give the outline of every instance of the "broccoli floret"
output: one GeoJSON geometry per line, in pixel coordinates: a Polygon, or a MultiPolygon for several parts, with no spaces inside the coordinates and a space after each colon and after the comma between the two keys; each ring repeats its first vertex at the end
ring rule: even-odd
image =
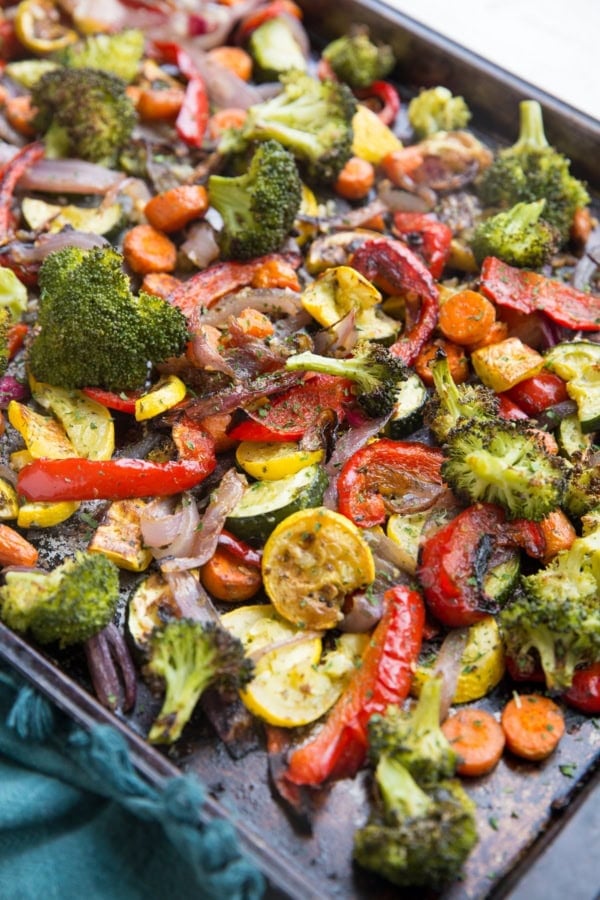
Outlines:
{"type": "Polygon", "coordinates": [[[488,502],[502,505],[510,518],[524,518],[535,521],[541,520],[561,503],[565,486],[564,463],[559,457],[550,455],[536,436],[523,423],[491,419],[468,422],[451,431],[443,448],[446,459],[442,465],[442,476],[458,496],[470,502],[488,502]]]}
{"type": "Polygon", "coordinates": [[[248,45],[248,49],[254,61],[254,74],[257,79],[267,81],[271,80],[276,81],[281,74],[292,69],[305,70],[307,66],[307,61],[303,51],[285,17],[275,16],[266,21],[252,32],[248,45]]]}
{"type": "Polygon", "coordinates": [[[130,82],[135,78],[144,50],[144,37],[143,32],[137,29],[128,29],[114,34],[96,34],[87,36],[84,41],[69,45],[56,55],[57,60],[67,67],[79,69],[84,68],[99,69],[112,74],[122,79],[126,82],[130,82]]]}
{"type": "Polygon", "coordinates": [[[500,614],[499,622],[507,651],[518,667],[525,672],[531,671],[538,660],[543,669],[548,689],[566,691],[571,684],[575,668],[600,661],[600,528],[596,522],[596,530],[575,540],[570,549],[559,552],[548,566],[535,573],[522,578],[523,591],[500,614]]]}
{"type": "Polygon", "coordinates": [[[322,54],[323,58],[329,63],[336,77],[354,89],[368,88],[373,82],[384,78],[393,70],[395,63],[395,56],[391,46],[383,44],[376,44],[370,39],[368,29],[360,28],[335,40],[325,47],[322,54]]]}
{"type": "Polygon", "coordinates": [[[373,715],[369,721],[369,745],[371,757],[377,758],[386,755],[401,763],[413,778],[421,785],[427,785],[454,775],[458,758],[440,727],[440,715],[442,679],[438,677],[430,677],[424,682],[416,705],[407,712],[393,705],[387,707],[384,715],[373,715]]]}
{"type": "Polygon", "coordinates": [[[293,155],[275,141],[267,141],[256,149],[247,172],[237,177],[230,177],[214,175],[209,178],[208,189],[210,203],[221,215],[224,225],[219,239],[223,257],[242,260],[254,258],[278,250],[290,232],[301,203],[302,187],[293,155]]]}
{"type": "Polygon", "coordinates": [[[578,461],[568,472],[568,479],[563,506],[570,515],[577,517],[583,516],[595,509],[600,507],[600,465],[586,465],[578,461]]]}
{"type": "Polygon", "coordinates": [[[354,858],[360,865],[381,875],[398,886],[423,886],[439,888],[456,878],[477,839],[474,803],[467,795],[457,779],[442,780],[427,792],[422,790],[403,765],[396,760],[384,755],[376,766],[375,779],[378,795],[370,821],[354,835],[354,858]]]}
{"type": "Polygon", "coordinates": [[[251,661],[244,657],[244,648],[239,640],[219,626],[186,619],[169,622],[163,629],[155,631],[150,639],[147,672],[164,680],[166,692],[161,710],[149,733],[149,742],[154,743],[172,743],[179,738],[203,692],[211,685],[219,683],[234,688],[239,688],[251,679],[253,668],[251,661]]]}
{"type": "Polygon", "coordinates": [[[0,617],[5,624],[19,633],[30,632],[42,645],[58,641],[62,647],[85,641],[105,628],[113,618],[119,598],[119,575],[117,566],[103,554],[79,552],[50,572],[33,571],[8,571],[5,576],[5,583],[0,589],[0,617]]]}
{"type": "Polygon", "coordinates": [[[303,72],[293,70],[280,76],[284,89],[273,98],[250,108],[244,125],[240,131],[226,132],[219,145],[220,152],[239,151],[249,141],[276,140],[289,150],[303,167],[308,180],[332,183],[352,154],[352,121],[356,108],[356,101],[347,85],[329,80],[321,81],[303,72]]]}
{"type": "Polygon", "coordinates": [[[548,144],[544,131],[542,109],[537,101],[528,100],[520,103],[520,131],[518,141],[511,147],[500,151],[492,165],[484,173],[478,187],[480,196],[486,204],[506,209],[518,203],[547,199],[542,217],[556,229],[563,244],[567,242],[575,211],[589,203],[590,198],[585,186],[570,173],[570,161],[548,144]]]}
{"type": "Polygon", "coordinates": [[[447,358],[443,351],[439,351],[436,358],[429,367],[434,381],[435,393],[427,402],[424,415],[426,423],[441,444],[445,441],[450,431],[467,419],[492,419],[498,415],[499,399],[495,392],[481,384],[472,384],[464,383],[457,385],[453,380],[447,358]]]}
{"type": "Polygon", "coordinates": [[[419,138],[425,138],[440,131],[452,131],[464,128],[471,118],[471,113],[463,97],[453,95],[447,87],[438,86],[433,88],[422,91],[410,101],[408,109],[408,116],[410,124],[419,138]]]}
{"type": "Polygon", "coordinates": [[[509,210],[490,217],[477,225],[469,242],[477,262],[480,266],[486,256],[495,256],[514,266],[537,268],[543,265],[560,244],[560,236],[557,230],[542,218],[547,201],[543,199],[530,203],[518,203],[509,210]]]}
{"type": "Polygon", "coordinates": [[[289,357],[286,361],[286,368],[291,370],[310,371],[340,376],[356,383],[356,398],[368,416],[376,418],[387,415],[393,410],[396,399],[398,383],[406,379],[407,371],[400,359],[394,356],[382,345],[372,342],[364,342],[357,346],[353,356],[345,359],[320,356],[309,351],[289,357]]]}
{"type": "Polygon", "coordinates": [[[109,166],[117,162],[119,154],[129,139],[137,119],[134,105],[125,92],[125,82],[113,75],[96,69],[79,69],[61,68],[45,73],[33,87],[31,96],[33,105],[38,109],[34,122],[36,129],[45,135],[46,155],[75,157],[109,166]]]}
{"type": "Polygon", "coordinates": [[[141,292],[138,298],[133,295],[128,277],[123,271],[121,255],[109,247],[82,250],[73,246],[50,253],[39,271],[40,294],[38,318],[40,329],[29,349],[29,366],[36,379],[66,388],[101,386],[115,390],[132,389],[143,385],[148,375],[148,362],[156,363],[182,352],[188,336],[187,322],[182,313],[161,299],[141,292]]]}

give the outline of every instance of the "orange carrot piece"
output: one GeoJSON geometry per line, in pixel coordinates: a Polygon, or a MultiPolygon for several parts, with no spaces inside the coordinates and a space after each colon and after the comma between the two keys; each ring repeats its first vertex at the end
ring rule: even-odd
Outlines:
{"type": "Polygon", "coordinates": [[[239,602],[248,600],[256,594],[262,585],[262,578],[260,569],[246,564],[225,548],[218,547],[211,559],[201,567],[200,572],[201,581],[206,590],[215,598],[227,602],[239,602]]]}
{"type": "Polygon", "coordinates": [[[177,257],[177,250],[174,244],[167,236],[150,225],[142,224],[135,226],[126,233],[123,243],[123,253],[126,261],[132,270],[138,274],[145,275],[152,272],[170,272],[175,269],[177,257]]]}
{"type": "Polygon", "coordinates": [[[217,63],[232,72],[243,81],[249,81],[252,75],[253,65],[252,58],[249,53],[240,47],[223,45],[214,48],[207,53],[207,58],[217,63]]]}
{"type": "Polygon", "coordinates": [[[496,319],[496,313],[494,305],[481,294],[471,290],[463,290],[449,296],[447,300],[441,304],[438,325],[440,330],[446,338],[460,345],[471,345],[484,339],[496,319]]]}
{"type": "Polygon", "coordinates": [[[5,566],[15,565],[18,566],[36,566],[38,559],[38,551],[35,547],[13,528],[4,524],[0,524],[0,565],[5,566]]]}
{"type": "Polygon", "coordinates": [[[181,284],[180,280],[165,272],[152,272],[145,275],[141,285],[141,289],[149,294],[160,297],[166,300],[173,291],[181,284]]]}
{"type": "Polygon", "coordinates": [[[563,511],[560,509],[556,509],[538,523],[541,530],[545,543],[545,548],[542,560],[543,565],[547,565],[558,552],[569,549],[573,543],[577,535],[574,527],[563,511]]]}
{"type": "Polygon", "coordinates": [[[32,105],[31,99],[29,95],[22,95],[6,98],[5,111],[7,120],[12,127],[23,136],[30,137],[36,135],[36,130],[33,125],[33,119],[37,111],[32,105]]]}
{"type": "Polygon", "coordinates": [[[469,344],[467,348],[470,353],[476,350],[505,340],[509,335],[509,331],[507,323],[503,321],[496,320],[485,334],[484,338],[473,344],[469,344]]]}
{"type": "Polygon", "coordinates": [[[517,756],[530,761],[540,761],[549,756],[556,748],[565,731],[564,717],[560,708],[549,698],[539,694],[516,695],[505,705],[501,718],[501,724],[505,735],[507,748],[517,756]]]}
{"type": "Polygon", "coordinates": [[[238,324],[247,335],[258,338],[266,338],[273,334],[274,330],[273,322],[263,313],[250,307],[243,310],[236,318],[238,324]]]}
{"type": "Polygon", "coordinates": [[[352,156],[347,162],[339,174],[334,185],[334,190],[342,197],[350,201],[360,200],[366,197],[373,186],[375,177],[375,170],[371,163],[356,156],[352,156]]]}
{"type": "Polygon", "coordinates": [[[247,117],[247,110],[235,107],[228,107],[215,112],[210,118],[208,124],[208,134],[214,140],[218,139],[227,129],[241,129],[244,124],[247,117]]]}
{"type": "Polygon", "coordinates": [[[588,207],[576,209],[571,226],[570,233],[571,240],[577,245],[582,246],[586,243],[591,233],[593,226],[592,216],[588,207]]]}
{"type": "Polygon", "coordinates": [[[421,166],[424,160],[423,151],[416,145],[393,151],[385,157],[381,162],[381,167],[384,173],[396,186],[404,186],[407,177],[410,178],[412,174],[421,166]]]}
{"type": "Polygon", "coordinates": [[[300,291],[301,287],[299,279],[293,266],[289,263],[281,256],[274,255],[266,258],[264,262],[257,266],[252,278],[251,286],[255,288],[288,288],[296,291],[300,291]]]}
{"type": "Polygon", "coordinates": [[[7,343],[7,347],[9,359],[13,358],[23,345],[24,341],[30,327],[26,323],[18,322],[10,326],[8,330],[7,343]]]}
{"type": "Polygon", "coordinates": [[[144,213],[150,225],[162,232],[169,233],[177,231],[183,228],[192,221],[202,217],[208,208],[208,195],[206,189],[201,185],[195,184],[177,186],[158,194],[149,200],[145,207],[144,213]]]}
{"type": "Polygon", "coordinates": [[[156,89],[148,88],[143,88],[139,94],[136,107],[141,119],[148,121],[174,120],[181,109],[185,93],[183,89],[175,88],[156,89]]]}
{"type": "Polygon", "coordinates": [[[466,381],[469,376],[469,363],[463,347],[444,339],[437,339],[426,344],[417,356],[414,365],[415,370],[427,386],[434,386],[433,377],[431,372],[430,365],[436,357],[438,350],[442,349],[446,355],[452,377],[457,384],[466,381]]]}
{"type": "Polygon", "coordinates": [[[478,777],[489,773],[495,768],[501,758],[505,743],[505,736],[501,726],[491,713],[474,707],[465,707],[446,720],[441,727],[444,734],[459,757],[457,772],[460,776],[478,777]]]}

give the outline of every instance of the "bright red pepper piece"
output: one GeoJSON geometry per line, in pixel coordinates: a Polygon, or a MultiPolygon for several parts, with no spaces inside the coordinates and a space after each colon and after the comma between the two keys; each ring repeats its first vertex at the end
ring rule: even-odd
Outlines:
{"type": "Polygon", "coordinates": [[[563,699],[571,706],[582,712],[592,715],[600,715],[600,661],[590,666],[575,671],[572,684],[568,691],[563,695],[563,699]]]}
{"type": "Polygon", "coordinates": [[[515,268],[494,257],[486,257],[481,268],[480,285],[481,292],[497,305],[528,314],[537,310],[546,314],[550,319],[558,324],[574,330],[597,331],[600,327],[600,296],[580,291],[560,281],[548,278],[535,272],[515,268]]]}
{"type": "Polygon", "coordinates": [[[399,212],[394,215],[394,232],[417,253],[422,257],[434,279],[440,278],[450,255],[452,236],[452,231],[447,225],[426,214],[409,212],[399,212]]]}
{"type": "Polygon", "coordinates": [[[46,502],[98,499],[113,500],[154,496],[166,496],[188,490],[200,483],[215,468],[216,460],[214,455],[203,460],[178,460],[165,463],[156,463],[144,460],[120,458],[104,461],[76,458],[54,459],[40,459],[23,468],[18,475],[17,492],[28,500],[46,502]]]}
{"type": "Polygon", "coordinates": [[[291,756],[286,778],[294,784],[318,786],[330,778],[352,777],[364,762],[368,743],[367,724],[372,715],[384,712],[388,705],[402,703],[408,695],[412,680],[413,668],[420,652],[425,616],[423,600],[418,592],[402,585],[389,589],[384,595],[384,612],[363,655],[361,666],[355,672],[349,685],[330,713],[324,726],[314,739],[294,752],[291,756]]]}
{"type": "Polygon", "coordinates": [[[0,171],[0,243],[4,243],[10,235],[12,222],[12,214],[11,207],[15,188],[22,175],[36,162],[44,156],[45,148],[41,142],[34,142],[22,147],[10,161],[6,163],[0,171]]]}
{"type": "Polygon", "coordinates": [[[498,412],[500,417],[504,419],[511,420],[528,419],[529,417],[526,412],[522,409],[504,393],[499,395],[499,407],[498,412]]]}
{"type": "Polygon", "coordinates": [[[368,88],[362,89],[356,92],[357,97],[362,100],[375,99],[381,106],[377,111],[377,115],[385,125],[390,126],[393,124],[400,110],[401,104],[400,97],[395,87],[389,81],[374,81],[368,88]]]}
{"type": "Polygon", "coordinates": [[[9,359],[12,359],[21,348],[30,327],[25,323],[15,323],[9,327],[7,339],[7,347],[9,359]]]}
{"type": "Polygon", "coordinates": [[[190,146],[201,148],[202,146],[210,113],[208,96],[204,82],[198,75],[188,81],[182,105],[175,123],[176,132],[181,139],[190,146]]]}
{"type": "Polygon", "coordinates": [[[535,417],[548,408],[569,399],[565,382],[556,374],[549,372],[543,372],[519,383],[506,392],[507,397],[519,406],[529,417],[535,417]]]}
{"type": "Polygon", "coordinates": [[[134,415],[136,400],[143,395],[143,391],[131,391],[118,393],[95,387],[86,387],[81,390],[86,396],[109,409],[134,415]]]}
{"type": "Polygon", "coordinates": [[[218,546],[227,550],[233,556],[244,564],[257,568],[261,568],[262,552],[252,547],[225,530],[223,530],[218,537],[218,546]]]}
{"type": "Polygon", "coordinates": [[[403,242],[391,240],[367,241],[354,253],[350,261],[350,265],[370,280],[379,284],[391,293],[414,293],[420,298],[420,308],[416,316],[416,320],[399,340],[391,346],[390,352],[402,359],[407,365],[413,363],[421,349],[430,338],[437,323],[439,308],[439,292],[432,275],[420,259],[403,242]]]}
{"type": "Polygon", "coordinates": [[[341,513],[361,527],[372,527],[383,523],[392,508],[394,496],[399,497],[405,510],[408,495],[413,496],[413,512],[432,504],[434,498],[444,490],[441,467],[444,458],[441,450],[416,442],[407,442],[381,439],[362,448],[352,455],[343,466],[338,479],[338,508],[341,513]]]}

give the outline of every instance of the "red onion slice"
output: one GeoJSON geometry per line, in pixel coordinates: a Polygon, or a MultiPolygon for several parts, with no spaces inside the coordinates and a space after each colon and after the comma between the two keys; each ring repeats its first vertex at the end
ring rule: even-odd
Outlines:
{"type": "Polygon", "coordinates": [[[25,172],[18,182],[18,188],[27,191],[40,191],[50,193],[88,194],[103,195],[110,189],[122,183],[127,177],[124,173],[112,170],[100,165],[77,159],[42,159],[25,172]]]}

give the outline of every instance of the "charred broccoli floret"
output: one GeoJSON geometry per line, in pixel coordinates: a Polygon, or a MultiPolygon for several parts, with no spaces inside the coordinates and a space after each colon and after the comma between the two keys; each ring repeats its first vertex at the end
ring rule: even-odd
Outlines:
{"type": "Polygon", "coordinates": [[[495,256],[514,266],[537,268],[543,265],[560,244],[560,237],[556,229],[543,219],[546,200],[542,199],[531,203],[519,203],[508,210],[489,217],[477,225],[469,243],[479,266],[487,256],[495,256]]]}
{"type": "Polygon", "coordinates": [[[355,382],[357,400],[368,416],[375,418],[389,414],[393,410],[396,399],[398,383],[407,378],[407,370],[399,358],[394,356],[382,345],[372,342],[365,342],[358,345],[352,357],[342,359],[320,356],[309,351],[289,357],[286,361],[286,367],[291,370],[310,371],[340,376],[355,382]]]}
{"type": "Polygon", "coordinates": [[[221,215],[224,225],[219,239],[223,256],[234,259],[249,259],[278,250],[290,232],[301,202],[302,187],[293,155],[275,141],[267,141],[256,149],[247,172],[237,177],[214,175],[209,178],[208,189],[210,203],[221,215]]]}
{"type": "Polygon", "coordinates": [[[83,69],[81,68],[99,69],[121,78],[126,82],[130,82],[135,78],[144,50],[144,33],[138,29],[128,29],[112,34],[98,34],[88,35],[83,41],[70,45],[55,55],[59,62],[70,68],[83,69]]]}
{"type": "Polygon", "coordinates": [[[352,154],[352,120],[356,107],[356,101],[347,85],[329,80],[321,81],[303,72],[291,70],[280,77],[284,89],[275,97],[250,108],[242,130],[226,132],[219,145],[219,150],[224,153],[241,150],[250,141],[275,140],[288,149],[302,166],[308,180],[332,183],[352,154]]]}
{"type": "Polygon", "coordinates": [[[71,388],[101,386],[112,389],[132,389],[143,385],[148,375],[148,362],[157,363],[182,351],[188,336],[187,322],[182,313],[162,299],[140,292],[139,297],[134,296],[119,253],[108,247],[86,250],[68,247],[49,254],[39,272],[40,295],[38,321],[40,328],[29,349],[29,366],[36,379],[60,387],[71,388]]]}
{"type": "Polygon", "coordinates": [[[576,539],[569,550],[560,551],[548,566],[533,574],[522,577],[523,591],[501,611],[499,621],[507,652],[521,670],[526,673],[532,671],[538,661],[542,665],[548,688],[560,691],[566,690],[571,684],[575,668],[600,661],[600,528],[597,522],[595,530],[576,539]]]}
{"type": "Polygon", "coordinates": [[[251,678],[253,669],[251,661],[245,657],[242,643],[227,631],[215,624],[206,624],[187,619],[170,621],[163,629],[156,630],[150,638],[147,671],[151,676],[157,676],[164,682],[166,691],[162,708],[149,733],[149,742],[154,743],[172,743],[178,739],[190,718],[199,699],[208,687],[218,683],[234,688],[242,687],[251,678]]]}
{"type": "Polygon", "coordinates": [[[352,33],[344,35],[327,45],[323,51],[322,56],[330,65],[336,77],[354,89],[368,88],[375,81],[385,78],[392,70],[395,64],[395,58],[393,50],[389,45],[374,43],[370,38],[367,28],[359,28],[352,33]]]}
{"type": "Polygon", "coordinates": [[[0,617],[5,624],[19,633],[29,632],[42,645],[58,641],[62,647],[85,641],[105,628],[113,618],[119,598],[119,575],[117,566],[103,554],[80,552],[50,572],[32,571],[8,571],[5,576],[5,583],[0,589],[0,617]]]}
{"type": "Polygon", "coordinates": [[[498,415],[499,401],[495,392],[481,384],[473,384],[463,383],[458,385],[454,382],[446,356],[440,351],[437,357],[430,365],[436,393],[428,400],[425,410],[425,421],[440,443],[445,441],[450,431],[467,419],[493,419],[498,415]]]}
{"type": "Polygon", "coordinates": [[[583,516],[595,509],[600,508],[600,465],[587,465],[577,461],[568,472],[568,479],[563,506],[570,515],[577,517],[583,516]]]}
{"type": "Polygon", "coordinates": [[[485,204],[507,209],[518,203],[547,199],[542,217],[557,230],[562,243],[567,242],[575,211],[589,203],[590,198],[585,186],[570,173],[570,161],[548,144],[544,131],[542,109],[537,101],[528,100],[520,103],[520,131],[518,140],[514,145],[500,152],[493,163],[484,173],[479,184],[479,194],[485,204]]]}
{"type": "Polygon", "coordinates": [[[125,92],[125,82],[113,75],[97,69],[81,69],[59,68],[44,74],[33,87],[31,96],[33,105],[38,111],[34,120],[34,127],[45,135],[46,155],[75,157],[109,166],[116,164],[120,152],[128,142],[137,119],[134,105],[125,92]]]}
{"type": "Polygon", "coordinates": [[[472,116],[463,96],[454,96],[448,88],[440,86],[429,89],[423,90],[409,102],[408,115],[410,124],[419,138],[425,138],[440,131],[454,131],[464,128],[472,116]]]}
{"type": "Polygon", "coordinates": [[[442,476],[458,496],[470,502],[488,502],[502,505],[510,518],[524,518],[535,521],[540,520],[561,504],[565,486],[564,463],[559,457],[550,455],[536,436],[523,423],[491,419],[469,422],[451,431],[443,448],[446,459],[442,465],[442,476]]]}

